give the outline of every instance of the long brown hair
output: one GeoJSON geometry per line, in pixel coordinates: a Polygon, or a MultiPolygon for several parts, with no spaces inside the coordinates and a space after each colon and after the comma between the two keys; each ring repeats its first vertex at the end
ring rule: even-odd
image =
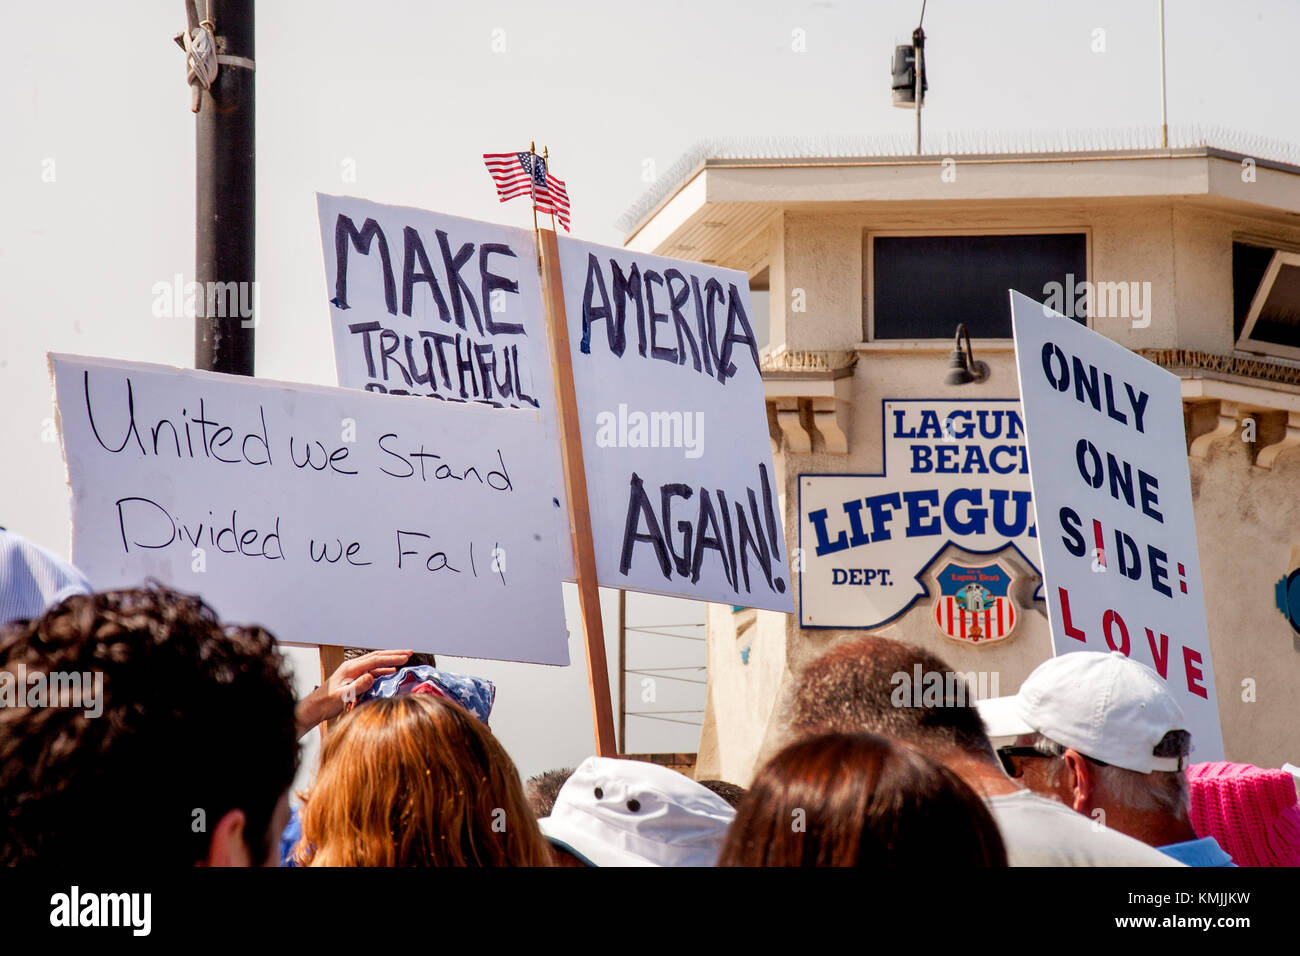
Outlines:
{"type": "Polygon", "coordinates": [[[760,772],[738,810],[720,853],[719,866],[850,866],[892,868],[931,866],[1006,866],[1006,854],[998,829],[983,801],[952,772],[902,744],[872,734],[825,734],[804,739],[783,749],[760,772]]]}
{"type": "Polygon", "coordinates": [[[294,856],[303,866],[547,866],[550,861],[546,843],[527,804],[515,766],[494,736],[478,719],[454,703],[423,693],[367,702],[345,717],[324,742],[320,770],[301,811],[302,835],[294,856]]]}

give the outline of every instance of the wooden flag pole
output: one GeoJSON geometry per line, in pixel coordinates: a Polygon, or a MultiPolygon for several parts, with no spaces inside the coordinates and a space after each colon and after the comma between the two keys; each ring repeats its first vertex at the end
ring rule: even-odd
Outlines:
{"type": "Polygon", "coordinates": [[[571,532],[584,635],[597,756],[614,756],[618,753],[615,731],[585,472],[556,234],[553,230],[539,229],[537,235],[542,264],[541,275],[553,372],[555,380],[557,407],[566,490],[569,506],[571,532]]]}

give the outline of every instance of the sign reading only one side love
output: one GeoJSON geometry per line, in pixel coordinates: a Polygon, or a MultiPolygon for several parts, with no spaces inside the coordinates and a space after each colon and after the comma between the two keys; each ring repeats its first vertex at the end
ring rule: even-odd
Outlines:
{"type": "Polygon", "coordinates": [[[1055,653],[1077,650],[1118,651],[1152,667],[1178,698],[1186,714],[1197,761],[1221,759],[1222,745],[1203,598],[1183,425],[1181,391],[1177,378],[1123,347],[1017,293],[1012,293],[1013,318],[1034,498],[1042,527],[1040,543],[1055,653]]]}

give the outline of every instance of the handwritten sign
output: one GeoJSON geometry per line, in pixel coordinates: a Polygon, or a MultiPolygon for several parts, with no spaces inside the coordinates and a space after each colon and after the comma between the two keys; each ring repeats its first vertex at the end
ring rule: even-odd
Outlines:
{"type": "Polygon", "coordinates": [[[532,232],[413,209],[318,193],[318,206],[330,303],[339,385],[393,394],[415,394],[451,402],[534,409],[553,405],[554,393],[546,344],[535,238],[532,232]]]}
{"type": "Polygon", "coordinates": [[[1040,535],[1046,595],[1055,652],[1117,650],[1153,668],[1180,700],[1192,735],[1195,761],[1222,760],[1223,750],[1194,522],[1180,386],[1177,377],[1104,337],[1018,293],[1012,292],[1013,325],[1035,503],[1041,520],[1040,535]]]}
{"type": "Polygon", "coordinates": [[[377,647],[401,646],[461,656],[557,664],[568,664],[554,515],[559,505],[547,448],[535,417],[484,407],[450,407],[438,403],[75,356],[50,356],[72,497],[73,561],[100,587],[133,586],[150,577],[205,597],[225,619],[262,624],[286,642],[377,647]]]}
{"type": "Polygon", "coordinates": [[[882,401],[883,471],[878,475],[799,475],[800,546],[807,566],[800,578],[801,626],[874,629],[889,623],[930,593],[926,575],[935,559],[952,544],[976,555],[1015,549],[1034,578],[1040,560],[1020,405],[1017,400],[886,399],[882,401]]]}
{"type": "Polygon", "coordinates": [[[741,272],[560,238],[559,251],[599,579],[602,585],[788,612],[793,610],[783,520],[777,496],[747,277],[741,272]]]}

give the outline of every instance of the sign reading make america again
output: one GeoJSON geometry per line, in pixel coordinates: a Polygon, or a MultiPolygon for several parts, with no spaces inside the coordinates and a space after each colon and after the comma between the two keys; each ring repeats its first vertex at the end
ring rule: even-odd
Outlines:
{"type": "Polygon", "coordinates": [[[937,598],[936,623],[955,639],[1001,640],[1011,636],[1017,612],[1007,590],[1014,567],[1021,566],[1037,577],[1040,558],[1020,403],[1016,400],[885,399],[882,403],[884,451],[882,474],[799,475],[800,621],[803,627],[872,629],[890,623],[920,599],[937,598]],[[940,556],[955,547],[967,555],[951,564],[940,556]],[[951,604],[955,617],[939,617],[951,604]],[[976,634],[961,629],[968,622],[976,634]],[[1006,560],[1013,551],[1019,560],[1006,560]]]}

